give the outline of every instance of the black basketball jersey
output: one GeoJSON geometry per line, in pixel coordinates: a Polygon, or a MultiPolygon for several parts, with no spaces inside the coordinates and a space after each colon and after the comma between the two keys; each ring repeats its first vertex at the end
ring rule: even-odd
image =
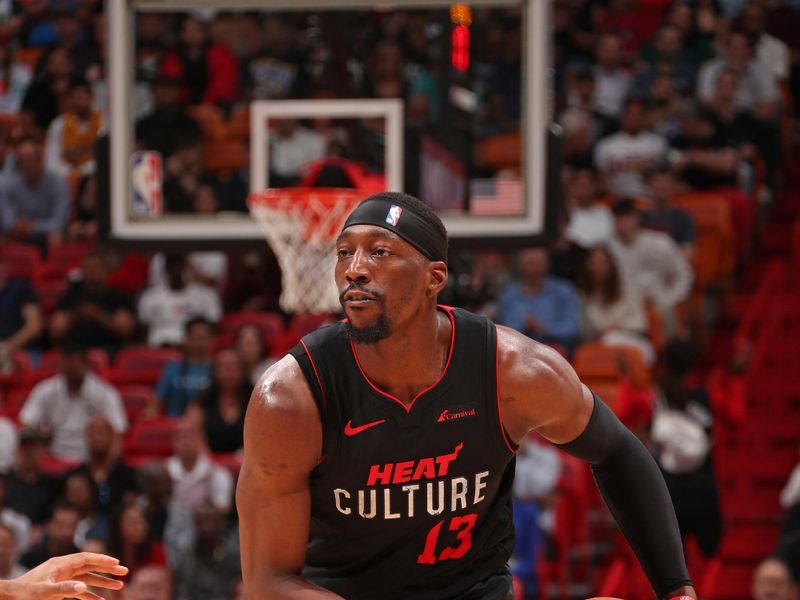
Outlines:
{"type": "Polygon", "coordinates": [[[311,527],[303,577],[350,600],[382,599],[449,600],[505,600],[512,581],[506,564],[515,545],[510,496],[514,471],[514,444],[508,439],[500,419],[497,386],[497,335],[493,323],[463,310],[440,306],[450,319],[453,331],[449,357],[440,379],[413,399],[409,406],[377,388],[362,371],[343,322],[310,333],[290,352],[297,360],[316,398],[323,426],[323,456],[311,476],[311,527]]]}

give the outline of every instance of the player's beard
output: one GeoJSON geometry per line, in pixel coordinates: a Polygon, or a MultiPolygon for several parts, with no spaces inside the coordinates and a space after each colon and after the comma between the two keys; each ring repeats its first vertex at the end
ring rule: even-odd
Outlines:
{"type": "Polygon", "coordinates": [[[357,344],[373,344],[386,338],[391,334],[392,328],[391,324],[386,315],[386,310],[384,302],[384,295],[378,292],[366,289],[358,285],[351,285],[340,294],[340,301],[344,310],[345,305],[344,300],[344,296],[346,292],[352,289],[358,289],[366,292],[373,296],[381,309],[381,311],[375,322],[364,327],[355,327],[349,319],[345,321],[345,325],[346,331],[352,341],[357,344]]]}
{"type": "Polygon", "coordinates": [[[348,319],[345,324],[347,333],[352,341],[357,344],[373,344],[388,337],[391,332],[391,325],[385,313],[381,313],[376,322],[369,326],[358,328],[354,327],[348,319]]]}

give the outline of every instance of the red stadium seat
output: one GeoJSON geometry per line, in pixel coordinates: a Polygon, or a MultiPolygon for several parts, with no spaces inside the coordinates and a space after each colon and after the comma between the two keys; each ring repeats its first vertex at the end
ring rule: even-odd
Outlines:
{"type": "Polygon", "coordinates": [[[169,348],[142,346],[134,346],[121,349],[116,356],[114,363],[114,368],[123,371],[146,370],[156,369],[160,371],[163,367],[170,362],[181,360],[182,354],[180,350],[169,348]]]}
{"type": "Polygon", "coordinates": [[[0,256],[10,276],[32,279],[41,264],[41,254],[39,248],[33,245],[17,243],[10,243],[4,242],[0,247],[0,256]]]}
{"type": "Polygon", "coordinates": [[[236,333],[242,325],[249,324],[253,324],[257,326],[261,329],[266,346],[271,346],[273,340],[277,338],[284,330],[284,323],[283,318],[279,313],[250,311],[239,311],[224,316],[219,325],[219,332],[220,338],[225,341],[225,345],[229,345],[233,343],[236,333]]]}
{"type": "Polygon", "coordinates": [[[609,346],[594,342],[582,343],[576,350],[573,361],[575,370],[584,382],[591,386],[596,382],[610,382],[618,381],[625,373],[625,368],[632,384],[638,387],[646,385],[650,379],[649,371],[640,353],[636,348],[619,346],[609,346]]]}
{"type": "Polygon", "coordinates": [[[118,389],[124,405],[129,422],[133,423],[137,421],[145,408],[155,401],[156,397],[153,388],[149,386],[139,385],[121,385],[118,389]]]}
{"type": "Polygon", "coordinates": [[[323,326],[334,322],[336,318],[332,315],[324,314],[297,314],[292,317],[288,328],[297,333],[301,337],[323,326]]]}
{"type": "MultiPolygon", "coordinates": [[[[35,375],[41,375],[41,379],[51,376],[58,372],[61,355],[61,350],[57,348],[53,348],[43,353],[40,360],[38,368],[32,373],[35,375]]],[[[103,350],[99,348],[90,348],[86,350],[89,366],[94,372],[102,377],[106,376],[109,370],[109,359],[107,353],[103,350]]]]}
{"type": "Polygon", "coordinates": [[[71,242],[60,245],[56,250],[50,253],[45,264],[52,265],[53,267],[60,268],[65,272],[73,268],[79,267],[85,255],[96,247],[96,242],[92,241],[85,241],[81,242],[71,242]]]}
{"type": "Polygon", "coordinates": [[[700,597],[709,600],[752,600],[751,589],[754,566],[749,564],[739,565],[728,565],[717,559],[706,569],[706,573],[702,579],[699,589],[700,597]]]}
{"type": "Polygon", "coordinates": [[[135,422],[125,439],[125,453],[126,459],[138,456],[155,456],[166,457],[172,455],[173,443],[173,437],[178,420],[164,416],[135,422]]]}
{"type": "Polygon", "coordinates": [[[22,385],[9,389],[4,396],[2,406],[2,410],[0,410],[0,415],[18,423],[18,415],[29,395],[31,390],[31,385],[22,385]]]}
{"type": "Polygon", "coordinates": [[[241,467],[242,461],[241,455],[238,453],[217,453],[211,455],[211,458],[214,463],[227,469],[235,479],[238,475],[241,467]]]}
{"type": "Polygon", "coordinates": [[[135,384],[154,385],[158,381],[165,366],[171,362],[180,360],[182,354],[180,350],[169,348],[165,348],[141,346],[136,346],[121,349],[115,359],[112,370],[108,374],[109,380],[117,386],[125,384],[135,384]]]}
{"type": "Polygon", "coordinates": [[[79,460],[70,460],[50,455],[46,455],[41,462],[41,468],[44,473],[53,477],[60,478],[64,477],[67,473],[81,464],[79,460]]]}

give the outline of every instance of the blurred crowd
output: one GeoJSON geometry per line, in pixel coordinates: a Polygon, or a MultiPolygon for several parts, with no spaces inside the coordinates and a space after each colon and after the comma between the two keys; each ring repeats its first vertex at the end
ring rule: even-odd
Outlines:
{"type": "MultiPolygon", "coordinates": [[[[105,249],[101,215],[109,200],[98,186],[96,148],[107,127],[106,22],[100,0],[0,2],[0,394],[0,577],[14,576],[46,559],[78,548],[110,552],[132,569],[126,598],[240,598],[234,489],[249,391],[262,372],[321,318],[308,323],[279,312],[280,272],[274,257],[265,252],[136,253],[105,249]]],[[[710,391],[706,381],[686,382],[707,332],[724,309],[725,296],[753,252],[753,239],[783,184],[782,161],[796,134],[792,97],[800,99],[800,5],[793,0],[553,0],[553,118],[561,130],[559,231],[516,250],[459,250],[452,254],[450,283],[441,301],[475,310],[553,347],[571,359],[588,384],[581,366],[607,360],[614,377],[601,393],[627,425],[651,447],[667,478],[684,535],[693,534],[706,558],[717,552],[722,526],[711,454],[713,419],[741,420],[736,403],[724,398],[747,363],[747,347],[738,348],[721,368],[722,383],[710,391]]],[[[209,215],[247,209],[249,132],[248,103],[254,99],[400,97],[405,101],[406,191],[419,190],[419,142],[423,133],[438,132],[464,143],[474,175],[497,174],[478,150],[488,139],[516,134],[517,156],[502,168],[520,173],[522,19],[520,8],[476,9],[472,25],[474,59],[467,74],[451,73],[447,10],[308,13],[137,13],[135,21],[135,83],[132,101],[137,147],[163,155],[165,211],[209,215]],[[465,115],[450,106],[450,82],[474,92],[475,105],[465,115]]],[[[371,119],[320,120],[277,120],[271,134],[270,183],[279,186],[305,185],[308,162],[333,157],[346,159],[367,173],[382,172],[384,125],[371,119]]],[[[530,598],[538,592],[536,561],[547,559],[555,544],[552,504],[568,466],[563,455],[532,437],[522,447],[517,468],[515,516],[520,533],[515,568],[530,598]]],[[[785,491],[786,509],[796,517],[799,495],[796,475],[785,491]]],[[[347,185],[348,172],[326,173],[328,185],[347,185]]],[[[776,558],[763,569],[787,574],[786,565],[776,558]]]]}

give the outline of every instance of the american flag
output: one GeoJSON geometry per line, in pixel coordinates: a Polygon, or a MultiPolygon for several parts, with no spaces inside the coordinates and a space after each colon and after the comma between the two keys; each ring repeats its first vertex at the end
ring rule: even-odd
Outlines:
{"type": "Polygon", "coordinates": [[[473,179],[470,183],[470,213],[477,216],[521,215],[524,210],[522,181],[514,179],[473,179]]]}

